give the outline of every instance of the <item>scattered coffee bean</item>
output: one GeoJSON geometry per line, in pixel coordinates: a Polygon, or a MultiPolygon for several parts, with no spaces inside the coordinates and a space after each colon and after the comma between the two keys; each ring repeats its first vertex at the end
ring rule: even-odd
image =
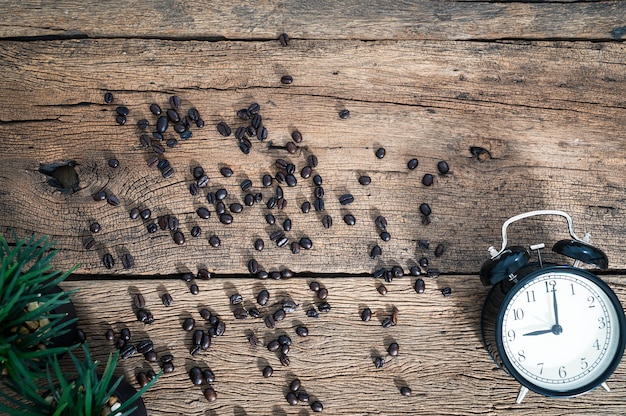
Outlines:
{"type": "Polygon", "coordinates": [[[314,175],[313,178],[313,182],[315,186],[321,186],[323,182],[323,180],[321,176],[319,175],[314,175]]]}
{"type": "Polygon", "coordinates": [[[242,295],[238,294],[234,294],[230,296],[230,304],[233,305],[237,305],[242,303],[243,302],[243,298],[242,295]]]}
{"type": "Polygon", "coordinates": [[[298,400],[296,394],[293,392],[288,392],[286,396],[286,399],[290,406],[291,405],[296,405],[298,404],[298,400]]]}
{"type": "Polygon", "coordinates": [[[226,213],[222,213],[219,218],[221,223],[226,224],[231,224],[233,220],[233,219],[232,215],[226,213]]]}
{"type": "Polygon", "coordinates": [[[399,351],[399,345],[395,342],[394,342],[390,344],[387,350],[388,354],[393,357],[395,357],[398,355],[399,351]]]}
{"type": "Polygon", "coordinates": [[[309,201],[304,201],[301,206],[301,209],[302,213],[307,213],[310,211],[311,205],[309,201]]]}
{"type": "Polygon", "coordinates": [[[133,296],[133,303],[136,308],[144,308],[145,306],[145,300],[144,296],[140,293],[138,293],[133,296]]]}
{"type": "Polygon", "coordinates": [[[90,250],[94,248],[96,244],[96,241],[92,236],[88,237],[83,241],[83,248],[87,250],[90,250]]]}
{"type": "Polygon", "coordinates": [[[420,267],[416,266],[412,266],[410,269],[410,274],[413,276],[419,276],[421,275],[421,271],[420,267]]]}
{"type": "Polygon", "coordinates": [[[265,306],[267,303],[269,299],[270,295],[268,291],[264,289],[262,290],[261,290],[257,296],[257,303],[262,306],[265,306]]]}
{"type": "Polygon", "coordinates": [[[125,341],[129,341],[131,337],[131,334],[129,329],[125,327],[120,330],[120,338],[124,340],[125,341]]]}
{"type": "Polygon", "coordinates": [[[393,322],[391,318],[387,317],[386,319],[385,317],[381,323],[382,327],[386,329],[391,327],[392,325],[393,327],[393,322]]]}
{"type": "Polygon", "coordinates": [[[137,127],[141,130],[146,130],[149,126],[149,121],[146,119],[141,119],[137,121],[137,127]]]}
{"type": "MultiPolygon", "coordinates": [[[[152,350],[145,353],[144,354],[144,358],[149,362],[155,362],[158,360],[158,356],[156,352],[152,350]]],[[[155,375],[151,377],[154,378],[155,375]]]]}
{"type": "Polygon", "coordinates": [[[436,257],[440,257],[443,255],[444,251],[444,245],[442,244],[438,244],[434,251],[435,258],[436,257]]]}
{"type": "Polygon", "coordinates": [[[425,216],[427,217],[432,214],[430,213],[432,212],[430,206],[426,203],[422,203],[419,208],[421,213],[425,216]]]}
{"type": "Polygon", "coordinates": [[[154,103],[150,105],[150,109],[151,113],[157,116],[159,116],[161,113],[161,108],[158,104],[154,103]]]}
{"type": "Polygon", "coordinates": [[[194,196],[198,195],[199,191],[199,187],[197,183],[195,182],[194,182],[190,184],[189,189],[191,195],[194,196]]]}
{"type": "Polygon", "coordinates": [[[428,258],[424,257],[423,257],[419,259],[419,263],[421,267],[426,268],[428,267],[429,262],[428,258]]]}
{"type": "Polygon", "coordinates": [[[289,45],[290,40],[289,36],[285,33],[283,33],[279,35],[279,41],[281,45],[285,47],[289,45]]]}
{"type": "Polygon", "coordinates": [[[350,115],[350,111],[346,109],[340,110],[338,114],[341,119],[347,119],[350,115]]]}
{"type": "Polygon", "coordinates": [[[202,339],[204,335],[204,331],[199,329],[195,331],[192,338],[193,342],[194,345],[199,346],[201,345],[202,339]]]}
{"type": "Polygon", "coordinates": [[[341,205],[348,205],[354,202],[354,196],[351,194],[344,194],[339,197],[339,201],[341,205]]]}
{"type": "Polygon", "coordinates": [[[272,376],[273,372],[273,368],[270,366],[265,366],[262,372],[264,378],[268,378],[272,376]]]}
{"type": "Polygon", "coordinates": [[[418,166],[418,159],[414,158],[412,159],[410,159],[407,164],[408,169],[413,170],[418,166]]]}
{"type": "Polygon", "coordinates": [[[351,214],[345,214],[343,218],[344,222],[348,225],[351,226],[355,225],[356,221],[355,217],[351,214]]]}
{"type": "Polygon", "coordinates": [[[452,291],[453,290],[449,287],[445,287],[441,289],[441,292],[444,297],[449,297],[451,295],[452,291]]]}
{"type": "Polygon", "coordinates": [[[189,376],[193,384],[197,385],[201,385],[202,383],[202,372],[200,368],[198,367],[192,367],[189,372],[189,376]]]}
{"type": "Polygon", "coordinates": [[[378,148],[375,152],[376,157],[380,159],[384,158],[386,153],[386,150],[383,148],[378,148]]]}
{"type": "Polygon", "coordinates": [[[390,233],[384,231],[380,233],[380,237],[382,241],[388,242],[391,238],[391,237],[390,233]]]}
{"type": "Polygon", "coordinates": [[[123,359],[127,359],[133,356],[137,351],[135,346],[131,344],[126,344],[120,351],[120,358],[123,359]]]}
{"type": "Polygon", "coordinates": [[[308,328],[304,326],[298,326],[295,331],[298,336],[304,337],[308,336],[308,328]]]}
{"type": "Polygon", "coordinates": [[[114,339],[114,331],[112,329],[108,329],[105,333],[105,338],[109,341],[113,341],[114,339]]]}
{"type": "Polygon", "coordinates": [[[329,215],[324,215],[321,220],[323,227],[327,229],[331,227],[332,225],[332,217],[329,215]]]}
{"type": "Polygon", "coordinates": [[[300,174],[303,179],[308,179],[311,175],[312,171],[311,167],[307,165],[303,167],[300,174]]]}
{"type": "Polygon", "coordinates": [[[127,107],[123,106],[118,106],[116,109],[116,113],[121,116],[126,116],[129,114],[129,110],[127,107]]]}
{"type": "Polygon", "coordinates": [[[172,296],[168,293],[166,291],[161,297],[163,305],[167,307],[171,306],[173,304],[173,300],[172,296]]]}
{"type": "Polygon", "coordinates": [[[117,159],[113,158],[108,160],[108,165],[112,168],[117,168],[119,165],[119,161],[117,159]]]}
{"type": "Polygon", "coordinates": [[[196,238],[200,236],[201,234],[201,227],[197,226],[193,226],[191,230],[191,233],[192,237],[196,238]]]}
{"type": "Polygon", "coordinates": [[[209,243],[212,247],[216,248],[220,246],[221,242],[220,238],[218,236],[214,235],[209,238],[209,243]]]}
{"type": "Polygon", "coordinates": [[[285,319],[286,314],[284,310],[280,309],[279,309],[272,315],[274,319],[275,322],[279,322],[285,319]]]}
{"type": "Polygon", "coordinates": [[[386,228],[388,224],[386,218],[383,216],[380,216],[376,217],[374,222],[377,228],[382,231],[386,230],[386,228]]]}
{"type": "Polygon", "coordinates": [[[233,203],[229,205],[229,210],[233,213],[241,213],[243,210],[243,206],[239,203],[233,203]]]}
{"type": "Polygon", "coordinates": [[[245,308],[241,307],[237,307],[233,312],[235,319],[243,319],[247,318],[248,314],[248,312],[245,308]]]}
{"type": "Polygon", "coordinates": [[[285,145],[287,151],[291,154],[295,154],[297,152],[298,148],[298,147],[294,142],[290,141],[288,143],[287,141],[286,147],[285,145]]]}
{"type": "Polygon", "coordinates": [[[162,134],[163,133],[167,130],[169,123],[169,119],[165,116],[160,116],[157,120],[156,126],[157,132],[162,134]]]}
{"type": "Polygon", "coordinates": [[[114,260],[112,255],[108,253],[104,255],[102,261],[106,269],[112,269],[114,265],[114,260]]]}
{"type": "Polygon", "coordinates": [[[316,309],[312,308],[306,311],[306,313],[307,317],[316,318],[320,317],[316,309]]]}
{"type": "Polygon", "coordinates": [[[253,259],[250,259],[247,264],[248,270],[251,275],[256,274],[258,271],[258,265],[259,267],[257,260],[253,259]]]}
{"type": "Polygon", "coordinates": [[[253,318],[260,318],[261,316],[261,312],[255,307],[251,307],[247,310],[249,315],[253,318]]]}
{"type": "Polygon", "coordinates": [[[199,289],[197,285],[195,284],[191,284],[189,289],[191,294],[196,295],[199,293],[199,289]]]}
{"type": "Polygon", "coordinates": [[[370,253],[370,257],[371,259],[375,259],[381,255],[382,253],[382,249],[380,246],[376,245],[371,249],[370,253]]]}
{"type": "Polygon", "coordinates": [[[222,121],[223,122],[218,123],[216,127],[217,127],[217,130],[222,136],[227,137],[231,135],[232,131],[230,127],[226,122],[222,121]]]}
{"type": "Polygon", "coordinates": [[[323,302],[318,305],[318,310],[321,312],[327,313],[328,312],[331,310],[331,307],[329,303],[327,302],[323,302]]]}
{"type": "Polygon", "coordinates": [[[424,175],[422,179],[422,184],[425,186],[431,186],[433,183],[433,179],[434,181],[433,175],[428,173],[424,175]]]}
{"type": "Polygon", "coordinates": [[[314,205],[315,211],[319,212],[324,210],[325,208],[325,206],[324,199],[318,198],[316,198],[314,202],[314,205]]]}
{"type": "Polygon", "coordinates": [[[173,235],[172,237],[174,242],[178,245],[183,245],[185,242],[184,234],[182,232],[178,231],[176,231],[173,235]]]}
{"type": "Polygon", "coordinates": [[[182,324],[182,328],[186,331],[192,331],[195,325],[195,319],[191,317],[188,317],[187,319],[186,317],[182,324]]]}
{"type": "Polygon", "coordinates": [[[120,205],[120,202],[118,198],[114,195],[108,195],[107,198],[107,202],[111,205],[116,207],[120,205]]]}
{"type": "MultiPolygon", "coordinates": [[[[313,412],[321,412],[323,411],[323,407],[322,403],[318,401],[313,401],[310,406],[313,412]]],[[[348,111],[346,110],[345,110],[343,111],[348,111]]]]}
{"type": "Polygon", "coordinates": [[[264,322],[265,326],[269,329],[274,329],[275,327],[275,321],[272,315],[269,315],[264,318],[264,322]]]}
{"type": "MultiPolygon", "coordinates": [[[[282,309],[287,313],[291,313],[295,312],[295,311],[299,305],[297,304],[292,300],[287,300],[282,302],[282,309]]],[[[281,273],[284,278],[284,273],[281,272],[281,273]]]]}
{"type": "Polygon", "coordinates": [[[290,364],[290,359],[287,355],[283,353],[280,357],[280,359],[281,365],[285,366],[289,366],[290,364]]]}
{"type": "Polygon", "coordinates": [[[370,321],[372,314],[372,313],[371,309],[366,307],[367,308],[364,308],[361,314],[361,320],[365,322],[370,321]]]}
{"type": "Polygon", "coordinates": [[[110,92],[106,92],[104,95],[104,99],[105,103],[109,104],[112,103],[113,99],[114,98],[112,93],[110,92]]]}
{"type": "Polygon", "coordinates": [[[284,75],[283,77],[282,75],[280,82],[283,84],[288,85],[292,83],[293,81],[293,77],[289,75],[284,75]]]}
{"type": "Polygon", "coordinates": [[[148,233],[154,233],[156,232],[158,228],[156,224],[157,223],[151,222],[146,225],[146,226],[148,233]]]}
{"type": "Polygon", "coordinates": [[[301,247],[299,243],[297,242],[292,242],[291,245],[291,250],[292,254],[299,254],[301,247]]]}
{"type": "Polygon", "coordinates": [[[404,386],[400,388],[400,392],[403,396],[407,396],[407,397],[411,396],[412,392],[410,388],[408,386],[404,386]]]}
{"type": "Polygon", "coordinates": [[[152,341],[150,340],[143,340],[139,342],[138,342],[136,346],[136,349],[138,353],[144,354],[154,349],[154,345],[152,341]]]}
{"type": "Polygon", "coordinates": [[[312,245],[312,241],[307,237],[302,237],[299,241],[300,246],[306,250],[311,249],[313,244],[312,245]]]}
{"type": "Polygon", "coordinates": [[[193,177],[197,180],[201,178],[205,174],[204,170],[202,166],[195,166],[192,171],[193,177]]]}
{"type": "Polygon", "coordinates": [[[289,173],[286,177],[285,181],[289,187],[295,187],[297,184],[297,180],[295,176],[291,173],[289,173]]]}
{"type": "Polygon", "coordinates": [[[168,363],[164,363],[162,366],[163,373],[171,373],[173,372],[175,368],[173,362],[166,362],[168,363]]]}
{"type": "Polygon", "coordinates": [[[449,166],[447,162],[445,161],[439,161],[437,165],[438,171],[443,175],[447,174],[449,171],[449,166]]]}
{"type": "Polygon", "coordinates": [[[366,186],[370,184],[371,183],[371,179],[370,176],[363,175],[361,176],[360,176],[358,180],[361,185],[366,186]]]}
{"type": "Polygon", "coordinates": [[[315,292],[317,292],[317,296],[320,300],[324,300],[327,299],[329,291],[325,288],[321,287],[315,292]]]}
{"type": "Polygon", "coordinates": [[[197,215],[201,218],[204,219],[209,219],[210,217],[210,211],[205,207],[199,207],[196,211],[197,215]]]}
{"type": "Polygon", "coordinates": [[[380,285],[377,287],[377,291],[382,295],[386,295],[387,293],[387,289],[384,285],[380,285]]]}
{"type": "Polygon", "coordinates": [[[254,243],[254,246],[257,251],[262,251],[264,247],[264,240],[259,238],[260,239],[256,239],[254,243]]]}
{"type": "Polygon", "coordinates": [[[179,109],[181,106],[181,100],[179,96],[174,95],[169,98],[169,103],[172,109],[179,109]]]}
{"type": "Polygon", "coordinates": [[[272,340],[272,341],[268,343],[267,348],[270,352],[274,352],[278,350],[280,348],[280,344],[278,340],[272,340]]]}
{"type": "Polygon", "coordinates": [[[317,292],[321,289],[321,287],[319,283],[315,281],[311,281],[309,285],[310,290],[317,292]]]}

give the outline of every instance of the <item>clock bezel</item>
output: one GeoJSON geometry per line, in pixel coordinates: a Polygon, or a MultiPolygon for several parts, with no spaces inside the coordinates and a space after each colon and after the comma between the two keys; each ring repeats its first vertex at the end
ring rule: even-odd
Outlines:
{"type": "Polygon", "coordinates": [[[568,266],[559,266],[551,265],[539,269],[531,267],[527,274],[522,277],[509,289],[499,306],[495,324],[495,340],[499,358],[505,370],[521,384],[536,393],[549,397],[574,397],[592,391],[603,383],[612,375],[622,359],[626,343],[626,318],[620,301],[607,283],[594,274],[586,270],[568,266]],[[605,293],[610,301],[610,305],[606,306],[615,308],[618,319],[619,334],[618,339],[618,347],[605,371],[588,383],[575,389],[563,391],[556,391],[538,386],[527,379],[518,372],[507,355],[502,340],[502,329],[505,312],[509,303],[517,292],[522,289],[527,282],[547,273],[571,273],[590,281],[605,293]]]}

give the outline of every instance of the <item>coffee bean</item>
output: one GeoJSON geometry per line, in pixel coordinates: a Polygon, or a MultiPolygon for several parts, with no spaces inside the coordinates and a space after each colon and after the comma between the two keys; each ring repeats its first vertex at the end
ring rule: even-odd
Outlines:
{"type": "Polygon", "coordinates": [[[449,297],[451,295],[452,291],[453,290],[449,287],[445,287],[441,289],[441,292],[444,297],[449,297]]]}
{"type": "Polygon", "coordinates": [[[427,173],[427,174],[424,175],[422,179],[422,184],[425,186],[431,186],[433,183],[433,175],[427,173]]]}
{"type": "Polygon", "coordinates": [[[314,190],[314,196],[317,198],[323,198],[324,196],[324,188],[320,186],[317,186],[314,190]]]}
{"type": "Polygon", "coordinates": [[[339,197],[339,201],[341,205],[348,205],[354,202],[354,196],[351,194],[344,194],[339,197]]]}
{"type": "Polygon", "coordinates": [[[383,328],[387,329],[393,326],[393,322],[391,318],[387,317],[388,318],[384,318],[381,324],[383,328]]]}
{"type": "Polygon", "coordinates": [[[277,198],[273,197],[269,198],[266,204],[266,205],[268,209],[272,209],[276,207],[277,202],[277,198]]]}
{"type": "Polygon", "coordinates": [[[118,198],[114,195],[108,195],[106,199],[109,204],[116,207],[120,205],[120,202],[118,198]]]}
{"type": "Polygon", "coordinates": [[[219,201],[216,205],[216,213],[219,215],[224,214],[226,210],[225,205],[222,201],[219,201]]]}
{"type": "Polygon", "coordinates": [[[298,336],[304,337],[308,336],[308,328],[304,326],[298,326],[295,331],[298,336]]]}
{"type": "Polygon", "coordinates": [[[388,224],[386,218],[383,216],[379,216],[375,218],[374,222],[377,228],[382,231],[386,230],[386,228],[388,224]]]}
{"type": "Polygon", "coordinates": [[[197,285],[195,284],[191,284],[190,287],[190,293],[194,295],[197,295],[199,293],[199,289],[197,285]]]}
{"type": "Polygon", "coordinates": [[[219,218],[221,223],[226,224],[231,224],[233,220],[233,219],[232,215],[225,213],[223,214],[221,214],[219,218]]]}
{"type": "Polygon", "coordinates": [[[229,210],[233,213],[240,213],[243,211],[243,207],[241,204],[237,203],[233,203],[229,205],[229,210]]]}
{"type": "MultiPolygon", "coordinates": [[[[313,401],[310,406],[313,412],[321,412],[323,411],[323,407],[322,403],[318,401],[313,401]]],[[[345,110],[343,111],[348,111],[346,110],[345,110]]]]}
{"type": "Polygon", "coordinates": [[[261,126],[262,120],[262,116],[259,114],[255,114],[252,119],[251,124],[251,126],[257,129],[261,126]]]}
{"type": "Polygon", "coordinates": [[[307,237],[302,237],[299,241],[300,246],[306,250],[311,249],[312,247],[312,241],[307,237]]]}
{"type": "Polygon", "coordinates": [[[407,397],[411,396],[412,392],[410,388],[406,386],[404,386],[400,388],[400,392],[403,396],[407,396],[407,397]]]}
{"type": "Polygon", "coordinates": [[[162,134],[163,133],[167,130],[169,122],[168,118],[165,116],[160,116],[157,120],[156,126],[157,132],[162,134]]]}
{"type": "Polygon", "coordinates": [[[120,332],[120,338],[124,340],[125,341],[129,341],[131,337],[131,334],[129,329],[125,327],[126,328],[122,328],[120,332]]]}
{"type": "Polygon", "coordinates": [[[323,180],[321,176],[319,175],[314,175],[313,180],[314,185],[319,186],[321,186],[323,182],[323,180]]]}
{"type": "Polygon", "coordinates": [[[421,257],[419,261],[420,266],[424,268],[427,268],[429,263],[428,258],[424,257],[421,257]]]}
{"type": "Polygon", "coordinates": [[[323,227],[327,229],[331,227],[332,225],[332,217],[329,215],[324,215],[321,220],[323,227]]]}
{"type": "Polygon", "coordinates": [[[177,111],[173,109],[168,109],[166,112],[167,117],[171,123],[177,123],[180,121],[180,117],[177,111]]]}
{"type": "Polygon", "coordinates": [[[282,75],[280,82],[287,85],[292,83],[293,81],[293,77],[289,75],[284,75],[283,77],[282,75]]]}
{"type": "Polygon", "coordinates": [[[306,311],[306,313],[307,317],[316,318],[320,317],[316,309],[312,308],[306,311]]]}
{"type": "Polygon", "coordinates": [[[287,354],[282,354],[280,357],[280,359],[281,365],[285,366],[289,366],[290,364],[290,359],[287,354]]]}
{"type": "Polygon", "coordinates": [[[151,210],[149,209],[144,209],[139,213],[140,217],[144,220],[148,220],[151,216],[151,210]]]}
{"type": "MultiPolygon", "coordinates": [[[[158,360],[158,356],[156,352],[152,350],[145,353],[144,354],[144,358],[149,362],[155,362],[158,360]]],[[[150,380],[156,376],[152,370],[148,370],[153,372],[150,375],[149,373],[149,378],[150,380]]]]}
{"type": "Polygon", "coordinates": [[[273,372],[273,368],[270,366],[265,366],[262,372],[264,378],[268,378],[272,376],[273,372]]]}
{"type": "Polygon", "coordinates": [[[426,203],[422,203],[419,208],[422,215],[427,216],[431,215],[431,211],[432,213],[430,206],[426,203]]]}
{"type": "Polygon", "coordinates": [[[301,246],[300,245],[298,242],[292,242],[291,245],[291,250],[292,254],[299,254],[301,246]]]}
{"type": "Polygon", "coordinates": [[[166,362],[168,363],[164,363],[162,366],[163,373],[171,373],[173,372],[175,368],[173,362],[166,362]]]}
{"type": "Polygon", "coordinates": [[[207,186],[210,179],[209,178],[207,175],[201,175],[197,180],[197,182],[196,182],[199,188],[203,188],[207,186]]]}
{"type": "Polygon", "coordinates": [[[96,241],[92,236],[88,237],[83,241],[83,245],[84,249],[89,250],[94,248],[96,244],[96,241]]]}
{"type": "Polygon", "coordinates": [[[143,147],[147,148],[150,147],[151,143],[151,141],[150,137],[146,134],[142,134],[140,137],[140,143],[143,147]]]}
{"type": "Polygon", "coordinates": [[[272,341],[268,343],[267,348],[270,352],[274,352],[278,350],[280,348],[280,344],[278,340],[272,340],[272,341]]]}
{"type": "Polygon", "coordinates": [[[117,168],[119,165],[119,161],[117,159],[113,158],[111,159],[109,159],[108,162],[109,167],[113,168],[117,168]]]}
{"type": "Polygon", "coordinates": [[[255,202],[255,196],[249,193],[245,195],[244,200],[244,204],[247,206],[253,206],[255,202]]]}
{"type": "Polygon", "coordinates": [[[243,120],[248,120],[251,116],[251,115],[246,107],[242,109],[238,110],[236,114],[237,114],[237,117],[243,120]]]}
{"type": "Polygon", "coordinates": [[[268,137],[268,130],[265,126],[261,126],[258,130],[257,128],[257,138],[261,141],[263,141],[267,139],[268,137]]]}
{"type": "Polygon", "coordinates": [[[191,195],[194,196],[198,195],[199,191],[199,187],[197,183],[195,182],[194,182],[190,184],[189,189],[191,195]]]}
{"type": "Polygon", "coordinates": [[[263,239],[262,239],[258,238],[260,239],[255,240],[254,245],[255,249],[258,251],[262,251],[264,247],[264,243],[263,239]]]}
{"type": "Polygon", "coordinates": [[[200,368],[198,367],[192,367],[189,371],[189,376],[193,384],[197,385],[201,385],[202,383],[202,372],[200,368]]]}
{"type": "Polygon", "coordinates": [[[292,221],[288,218],[284,220],[283,225],[283,230],[287,232],[291,230],[292,226],[292,221]]]}
{"type": "Polygon", "coordinates": [[[192,331],[195,325],[195,320],[193,317],[189,317],[185,319],[182,324],[182,328],[186,331],[192,331]]]}
{"type": "Polygon", "coordinates": [[[230,127],[226,122],[222,121],[223,122],[218,123],[216,127],[217,127],[217,130],[222,136],[227,137],[231,135],[232,131],[230,127]]]}
{"type": "Polygon", "coordinates": [[[200,236],[202,231],[200,226],[193,226],[191,230],[191,235],[196,238],[200,236]]]}
{"type": "Polygon", "coordinates": [[[375,152],[376,157],[380,159],[384,158],[386,153],[386,150],[383,148],[378,148],[375,152]]]}
{"type": "Polygon", "coordinates": [[[173,148],[177,146],[178,145],[178,141],[174,138],[171,138],[166,141],[166,145],[171,148],[173,148]]]}
{"type": "Polygon", "coordinates": [[[391,270],[392,274],[396,277],[400,277],[404,276],[404,270],[401,266],[397,265],[395,266],[393,266],[391,270]]]}
{"type": "Polygon", "coordinates": [[[118,106],[116,109],[116,113],[121,116],[126,116],[129,114],[129,110],[127,107],[123,106],[118,106]]]}
{"type": "Polygon", "coordinates": [[[169,98],[169,102],[170,106],[174,109],[179,109],[181,106],[181,100],[178,96],[174,95],[169,98]]]}
{"type": "Polygon", "coordinates": [[[394,275],[392,271],[391,270],[387,270],[385,273],[384,278],[385,282],[390,283],[393,281],[394,275]]]}
{"type": "Polygon", "coordinates": [[[238,294],[232,294],[229,299],[231,305],[237,305],[242,303],[243,302],[243,298],[242,295],[238,294]]]}
{"type": "Polygon", "coordinates": [[[104,95],[104,99],[105,103],[109,104],[112,103],[113,99],[114,98],[112,93],[110,92],[106,92],[104,95]]]}
{"type": "Polygon", "coordinates": [[[148,233],[154,233],[156,232],[158,228],[156,224],[153,222],[151,222],[146,225],[146,226],[148,233]]]}
{"type": "Polygon", "coordinates": [[[148,352],[153,350],[154,346],[152,341],[150,340],[143,340],[139,342],[138,342],[136,346],[136,349],[138,353],[144,354],[148,352]]]}
{"type": "Polygon", "coordinates": [[[241,190],[245,192],[249,190],[252,186],[252,181],[248,179],[243,180],[240,185],[241,190]]]}
{"type": "Polygon", "coordinates": [[[307,165],[303,167],[300,174],[302,178],[307,179],[309,178],[312,172],[312,171],[311,167],[307,165]]]}
{"type": "Polygon", "coordinates": [[[449,166],[447,162],[445,161],[439,161],[437,165],[438,171],[443,175],[447,174],[449,171],[449,166]]]}
{"type": "Polygon", "coordinates": [[[257,260],[253,259],[250,259],[247,264],[248,270],[251,275],[256,274],[258,271],[258,264],[257,260]]]}
{"type": "Polygon", "coordinates": [[[201,218],[204,219],[209,219],[210,217],[210,211],[205,207],[199,207],[196,211],[197,215],[201,218]]]}
{"type": "Polygon", "coordinates": [[[135,346],[131,344],[126,344],[120,351],[120,358],[123,359],[127,359],[133,356],[137,351],[135,346]]]}
{"type": "Polygon", "coordinates": [[[290,174],[286,175],[286,182],[289,187],[295,187],[297,184],[297,179],[292,173],[288,173],[290,174]]]}
{"type": "Polygon", "coordinates": [[[179,221],[177,217],[172,215],[168,215],[170,216],[167,216],[167,228],[168,228],[173,231],[174,231],[178,230],[179,226],[179,221]]]}
{"type": "Polygon", "coordinates": [[[365,322],[370,321],[372,314],[372,312],[370,308],[364,308],[364,309],[361,314],[361,320],[365,322]]]}
{"type": "Polygon", "coordinates": [[[295,154],[297,152],[298,148],[298,147],[294,142],[290,141],[288,143],[287,141],[286,147],[285,145],[287,151],[291,154],[295,154]]]}
{"type": "Polygon", "coordinates": [[[145,306],[145,300],[144,296],[140,293],[138,293],[133,296],[133,303],[136,308],[144,308],[145,306]]]}
{"type": "Polygon", "coordinates": [[[286,179],[286,177],[284,173],[283,172],[279,172],[275,175],[274,179],[280,184],[285,183],[286,179]]]}
{"type": "Polygon", "coordinates": [[[399,351],[399,345],[395,342],[394,342],[390,344],[387,350],[388,354],[393,357],[395,357],[398,355],[399,351]]]}
{"type": "Polygon", "coordinates": [[[363,175],[361,176],[360,176],[358,180],[361,185],[366,186],[370,184],[371,183],[371,179],[369,176],[363,175]]]}
{"type": "Polygon", "coordinates": [[[185,239],[183,233],[179,231],[176,231],[173,235],[172,237],[174,242],[178,245],[182,245],[185,243],[185,239]]]}
{"type": "Polygon", "coordinates": [[[316,198],[315,202],[314,200],[314,205],[315,211],[319,212],[324,210],[325,206],[324,200],[320,198],[316,198]]]}
{"type": "Polygon", "coordinates": [[[158,104],[154,103],[150,105],[150,109],[151,113],[157,116],[159,116],[161,113],[161,108],[158,104]]]}
{"type": "MultiPolygon", "coordinates": [[[[158,161],[157,168],[162,171],[168,167],[170,166],[169,161],[166,159],[162,159],[158,161]]],[[[160,144],[159,146],[162,148],[162,147],[160,144]]]]}
{"type": "Polygon", "coordinates": [[[292,343],[292,341],[290,337],[284,334],[279,336],[278,341],[280,345],[289,345],[289,347],[292,343]]]}
{"type": "Polygon", "coordinates": [[[380,233],[380,237],[382,241],[388,242],[391,238],[391,237],[390,233],[384,231],[380,233]]]}
{"type": "Polygon", "coordinates": [[[301,210],[303,213],[307,213],[310,211],[311,205],[309,201],[304,201],[301,206],[301,210]]]}
{"type": "Polygon", "coordinates": [[[265,306],[267,303],[269,299],[270,295],[268,291],[264,289],[262,290],[261,290],[257,296],[257,303],[262,306],[265,306]]]}
{"type": "Polygon", "coordinates": [[[202,166],[195,166],[192,171],[193,177],[197,180],[204,176],[205,172],[202,166]]]}
{"type": "Polygon", "coordinates": [[[275,322],[279,322],[285,319],[286,314],[284,310],[280,309],[279,309],[272,315],[274,319],[275,322]]]}
{"type": "Polygon", "coordinates": [[[307,157],[307,162],[310,167],[313,168],[317,167],[318,163],[318,159],[316,155],[312,154],[307,157]]]}
{"type": "Polygon", "coordinates": [[[418,159],[414,158],[412,159],[410,159],[407,164],[408,169],[413,170],[418,166],[418,159]]]}
{"type": "Polygon", "coordinates": [[[243,319],[247,318],[248,314],[247,310],[245,308],[241,307],[237,308],[233,311],[234,318],[236,319],[243,319]]]}
{"type": "Polygon", "coordinates": [[[283,33],[279,35],[279,41],[281,45],[285,47],[289,45],[290,40],[289,36],[285,33],[283,33]]]}
{"type": "Polygon", "coordinates": [[[166,168],[162,171],[162,174],[163,178],[169,178],[173,175],[174,171],[172,167],[171,166],[166,168]]]}
{"type": "Polygon", "coordinates": [[[370,253],[370,257],[371,259],[375,259],[382,254],[382,249],[380,246],[376,245],[371,249],[370,253]]]}
{"type": "Polygon", "coordinates": [[[317,290],[317,296],[320,300],[324,300],[327,298],[328,294],[328,290],[325,288],[322,287],[317,290]]]}
{"type": "Polygon", "coordinates": [[[275,327],[275,321],[272,315],[269,315],[264,318],[264,323],[268,329],[274,329],[275,327]]]}
{"type": "Polygon", "coordinates": [[[219,188],[215,193],[217,200],[223,200],[228,196],[228,192],[226,189],[222,188],[219,188]]]}
{"type": "Polygon", "coordinates": [[[106,269],[112,269],[114,265],[114,260],[112,255],[108,253],[103,256],[102,261],[106,269]]]}
{"type": "Polygon", "coordinates": [[[444,251],[444,245],[442,244],[438,244],[434,251],[435,258],[436,257],[440,257],[443,255],[444,251]]]}
{"type": "Polygon", "coordinates": [[[105,338],[109,341],[113,341],[114,339],[114,331],[112,329],[108,329],[105,333],[105,338]]]}
{"type": "Polygon", "coordinates": [[[382,295],[386,295],[387,293],[387,289],[384,285],[380,285],[377,287],[377,291],[382,295]]]}
{"type": "Polygon", "coordinates": [[[296,394],[292,392],[288,392],[286,396],[286,399],[290,406],[291,405],[296,405],[298,404],[298,400],[296,394]]]}
{"type": "Polygon", "coordinates": [[[331,307],[329,303],[327,302],[323,302],[318,305],[318,310],[321,312],[327,313],[328,312],[331,310],[331,307]]]}
{"type": "Polygon", "coordinates": [[[302,135],[298,130],[294,130],[291,134],[291,137],[295,143],[301,143],[302,141],[302,135]]]}
{"type": "Polygon", "coordinates": [[[219,237],[215,235],[214,235],[209,238],[209,243],[212,247],[216,248],[220,246],[221,245],[221,241],[219,237]]]}
{"type": "Polygon", "coordinates": [[[338,114],[341,119],[347,119],[350,115],[350,111],[346,109],[340,110],[338,114]]]}
{"type": "Polygon", "coordinates": [[[172,297],[168,292],[164,293],[163,294],[161,297],[163,305],[167,307],[171,306],[173,303],[173,299],[172,297]]]}

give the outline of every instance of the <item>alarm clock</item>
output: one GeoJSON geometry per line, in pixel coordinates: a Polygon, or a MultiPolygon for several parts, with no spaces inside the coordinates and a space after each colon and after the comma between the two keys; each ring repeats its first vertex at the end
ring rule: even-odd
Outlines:
{"type": "Polygon", "coordinates": [[[606,382],[621,361],[626,343],[626,320],[622,306],[616,295],[607,284],[589,270],[578,267],[581,262],[603,269],[608,268],[608,259],[603,251],[589,244],[589,234],[582,239],[575,235],[571,218],[566,212],[555,210],[541,210],[524,213],[508,219],[502,226],[502,246],[500,250],[489,247],[491,258],[484,263],[480,271],[480,279],[484,285],[492,285],[484,303],[481,316],[481,330],[484,346],[496,364],[519,382],[521,387],[516,403],[521,403],[529,390],[548,397],[570,397],[589,392],[600,386],[609,390],[606,382]],[[566,218],[571,238],[556,242],[551,250],[574,260],[573,266],[542,262],[541,255],[542,243],[532,245],[527,248],[520,246],[507,246],[507,227],[518,220],[539,215],[557,215],[566,218]]]}

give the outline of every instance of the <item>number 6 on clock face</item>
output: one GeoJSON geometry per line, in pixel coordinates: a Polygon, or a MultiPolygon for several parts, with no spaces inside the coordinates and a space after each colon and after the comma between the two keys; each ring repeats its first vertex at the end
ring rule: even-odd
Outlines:
{"type": "Polygon", "coordinates": [[[621,357],[624,348],[622,331],[623,317],[616,308],[617,299],[604,282],[584,270],[556,266],[537,270],[519,282],[504,300],[497,319],[502,324],[496,326],[496,337],[500,355],[505,366],[523,385],[525,380],[531,389],[547,395],[576,395],[592,389],[613,372],[621,357]]]}

